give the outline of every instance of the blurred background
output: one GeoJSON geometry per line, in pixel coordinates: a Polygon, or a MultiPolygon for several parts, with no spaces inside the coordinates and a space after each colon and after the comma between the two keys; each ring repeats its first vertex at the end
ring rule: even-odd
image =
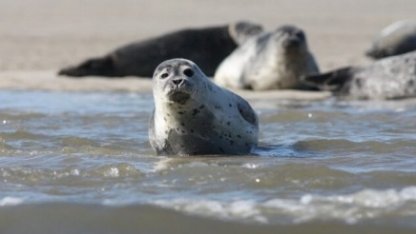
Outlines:
{"type": "Polygon", "coordinates": [[[350,0],[346,1],[320,0],[313,1],[307,0],[179,0],[166,1],[158,0],[147,1],[142,0],[0,0],[0,71],[29,70],[55,70],[61,67],[76,63],[88,57],[101,55],[123,44],[183,28],[225,24],[239,20],[250,20],[263,24],[268,31],[286,23],[295,24],[306,31],[311,49],[315,54],[323,70],[326,70],[350,64],[361,64],[367,62],[362,52],[368,48],[374,35],[387,25],[394,21],[413,17],[416,1],[412,0],[350,0]]]}

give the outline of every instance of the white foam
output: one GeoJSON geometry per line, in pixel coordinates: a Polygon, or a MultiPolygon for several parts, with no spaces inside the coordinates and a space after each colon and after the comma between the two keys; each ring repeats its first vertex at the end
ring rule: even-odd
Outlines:
{"type": "Polygon", "coordinates": [[[368,189],[364,190],[348,195],[331,196],[327,197],[306,195],[311,197],[311,202],[315,201],[318,202],[332,202],[340,204],[353,204],[360,207],[371,208],[387,208],[392,206],[399,205],[407,201],[416,201],[416,187],[409,187],[399,190],[392,189],[384,190],[374,190],[368,189]]]}
{"type": "Polygon", "coordinates": [[[169,169],[171,161],[174,159],[171,158],[164,158],[160,160],[161,161],[156,162],[151,171],[154,172],[158,172],[163,171],[169,169]]]}
{"type": "Polygon", "coordinates": [[[258,165],[253,163],[245,163],[242,167],[250,169],[254,169],[258,168],[258,165]]]}
{"type": "Polygon", "coordinates": [[[21,204],[23,201],[23,199],[15,197],[5,197],[1,199],[0,200],[0,206],[12,206],[21,204]]]}
{"type": "Polygon", "coordinates": [[[320,195],[306,194],[297,199],[285,199],[277,198],[259,202],[252,200],[246,200],[242,199],[233,201],[186,199],[164,200],[155,201],[157,205],[193,214],[208,216],[224,219],[239,220],[245,220],[266,223],[272,220],[290,219],[294,224],[316,220],[337,220],[352,224],[365,220],[378,218],[384,216],[388,216],[392,214],[402,216],[416,216],[416,186],[399,189],[376,190],[366,189],[354,193],[343,195],[332,195],[328,196],[320,195]]]}
{"type": "Polygon", "coordinates": [[[255,201],[247,200],[239,200],[231,202],[225,202],[210,200],[201,200],[179,199],[174,200],[166,201],[159,200],[155,203],[163,207],[172,208],[179,211],[184,211],[188,213],[215,217],[228,220],[247,219],[252,220],[263,223],[267,222],[267,219],[261,215],[259,210],[255,208],[257,204],[255,201]]]}
{"type": "Polygon", "coordinates": [[[79,169],[72,169],[70,172],[71,175],[75,176],[79,176],[80,174],[80,173],[79,169]]]}
{"type": "Polygon", "coordinates": [[[108,177],[112,177],[114,178],[119,177],[119,169],[115,167],[111,167],[109,170],[105,171],[104,176],[108,177]]]}
{"type": "Polygon", "coordinates": [[[299,201],[294,200],[272,199],[260,205],[272,209],[293,217],[294,222],[302,222],[319,219],[320,220],[332,219],[343,220],[348,223],[355,223],[360,220],[378,217],[389,213],[394,212],[404,215],[416,215],[416,211],[412,212],[408,210],[403,206],[408,202],[416,202],[416,187],[409,187],[399,190],[392,189],[382,190],[378,190],[366,189],[355,193],[344,195],[327,196],[306,194],[299,199],[299,201]]]}

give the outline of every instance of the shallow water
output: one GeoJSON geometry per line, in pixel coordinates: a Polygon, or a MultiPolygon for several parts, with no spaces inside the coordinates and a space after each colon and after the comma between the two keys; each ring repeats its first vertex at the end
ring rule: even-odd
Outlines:
{"type": "Polygon", "coordinates": [[[223,157],[156,157],[148,144],[147,125],[153,104],[151,94],[0,91],[0,233],[138,233],[215,233],[272,233],[289,231],[303,233],[346,233],[354,231],[380,233],[415,232],[416,226],[416,101],[364,102],[339,102],[332,100],[308,103],[304,101],[257,101],[252,103],[260,117],[261,129],[260,143],[273,149],[259,149],[255,152],[261,156],[223,157]]]}

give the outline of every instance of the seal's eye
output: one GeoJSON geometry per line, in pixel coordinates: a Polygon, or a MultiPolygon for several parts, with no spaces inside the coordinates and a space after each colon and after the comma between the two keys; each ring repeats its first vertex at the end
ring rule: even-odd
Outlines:
{"type": "Polygon", "coordinates": [[[166,73],[164,73],[159,77],[163,79],[164,79],[168,77],[169,75],[169,74],[165,72],[166,73]]]}
{"type": "Polygon", "coordinates": [[[192,77],[194,74],[193,70],[189,68],[188,68],[184,70],[183,73],[184,75],[188,77],[192,77]]]}

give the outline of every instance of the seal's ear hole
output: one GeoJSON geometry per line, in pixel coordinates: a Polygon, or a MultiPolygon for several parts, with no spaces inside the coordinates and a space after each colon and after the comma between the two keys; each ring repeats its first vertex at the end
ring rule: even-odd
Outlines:
{"type": "Polygon", "coordinates": [[[163,73],[160,77],[163,79],[167,78],[169,75],[169,74],[165,72],[166,73],[163,73]]]}
{"type": "Polygon", "coordinates": [[[192,77],[194,74],[193,70],[189,68],[188,68],[184,70],[183,73],[184,75],[188,77],[192,77]]]}

